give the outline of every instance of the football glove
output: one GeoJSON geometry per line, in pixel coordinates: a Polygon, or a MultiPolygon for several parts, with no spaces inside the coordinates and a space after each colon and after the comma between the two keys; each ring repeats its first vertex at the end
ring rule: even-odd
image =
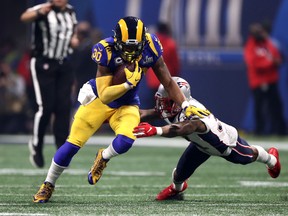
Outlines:
{"type": "Polygon", "coordinates": [[[124,69],[127,81],[128,84],[133,87],[137,87],[136,86],[141,79],[142,71],[143,73],[141,66],[140,68],[137,61],[135,61],[135,67],[134,71],[130,71],[129,69],[125,68],[124,69]]]}
{"type": "Polygon", "coordinates": [[[93,91],[92,87],[89,83],[88,81],[87,83],[83,84],[84,85],[80,88],[77,100],[83,105],[85,106],[86,105],[90,104],[96,97],[96,96],[93,91]]]}
{"type": "Polygon", "coordinates": [[[188,105],[185,109],[184,107],[185,115],[189,120],[193,115],[196,115],[200,117],[201,118],[205,117],[206,116],[210,115],[210,111],[206,109],[205,110],[191,105],[189,107],[188,105]]]}
{"type": "Polygon", "coordinates": [[[153,136],[157,134],[157,130],[155,126],[153,126],[146,122],[142,122],[144,123],[140,123],[137,127],[134,128],[133,132],[134,136],[138,137],[137,138],[153,136]]]}

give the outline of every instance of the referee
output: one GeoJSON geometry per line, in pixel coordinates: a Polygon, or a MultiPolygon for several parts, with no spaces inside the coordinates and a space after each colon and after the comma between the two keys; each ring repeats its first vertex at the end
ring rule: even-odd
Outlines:
{"type": "Polygon", "coordinates": [[[77,47],[79,42],[76,36],[75,28],[77,23],[75,12],[72,6],[68,4],[68,0],[51,0],[46,3],[36,5],[27,9],[21,16],[21,21],[28,23],[32,23],[32,49],[30,67],[38,110],[34,117],[34,123],[32,139],[29,141],[30,161],[36,167],[41,168],[44,166],[43,149],[44,135],[53,113],[53,133],[55,137],[56,148],[59,148],[65,141],[68,135],[70,124],[71,98],[71,91],[74,78],[69,57],[75,47],[77,47]]]}

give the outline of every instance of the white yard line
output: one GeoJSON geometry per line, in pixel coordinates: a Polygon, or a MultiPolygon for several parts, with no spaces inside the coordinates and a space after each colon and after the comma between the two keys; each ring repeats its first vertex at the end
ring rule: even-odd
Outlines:
{"type": "Polygon", "coordinates": [[[286,182],[281,182],[259,181],[240,181],[240,183],[242,186],[249,187],[287,187],[288,185],[288,183],[286,182]]]}
{"type": "MultiPolygon", "coordinates": [[[[0,170],[0,175],[22,175],[26,176],[41,175],[45,175],[47,172],[47,170],[26,169],[3,168],[1,169],[0,170]]],[[[164,172],[154,172],[136,171],[106,171],[105,173],[109,175],[116,176],[165,176],[166,173],[164,172]]],[[[87,170],[77,169],[68,169],[64,171],[66,174],[75,175],[85,175],[87,174],[87,170]]]]}
{"type": "MultiPolygon", "coordinates": [[[[14,212],[16,213],[0,213],[0,216],[11,216],[9,215],[14,216],[19,216],[17,215],[22,216],[32,216],[34,215],[37,216],[35,215],[40,216],[46,216],[50,214],[36,213],[18,213],[14,212]]],[[[6,205],[8,206],[12,204],[8,203],[6,205]]]]}
{"type": "MultiPolygon", "coordinates": [[[[202,184],[197,184],[193,183],[193,188],[233,188],[252,187],[287,187],[288,183],[286,182],[264,181],[244,181],[246,180],[239,181],[235,180],[235,184],[225,185],[212,184],[208,185],[202,184]]],[[[122,176],[122,173],[131,173],[130,177],[131,176],[144,176],[157,176],[162,176],[166,174],[163,172],[139,172],[142,174],[138,175],[137,174],[137,172],[128,172],[124,171],[116,172],[111,172],[107,171],[106,174],[116,176],[122,176]]],[[[0,176],[2,175],[13,175],[17,173],[22,173],[23,170],[19,169],[0,169],[0,176]],[[9,174],[9,170],[13,172],[9,174]],[[4,172],[2,171],[5,170],[4,172]]],[[[118,184],[114,186],[108,185],[99,185],[96,187],[108,189],[119,188],[129,188],[132,186],[128,185],[122,185],[118,184]]],[[[27,186],[25,185],[15,185],[7,184],[3,185],[3,183],[0,187],[1,188],[27,188],[27,186]]],[[[161,188],[164,186],[155,184],[151,185],[146,185],[142,184],[141,187],[144,188],[161,188]]],[[[82,185],[83,184],[79,185],[73,185],[73,188],[91,188],[91,185],[86,184],[82,185]]],[[[57,187],[62,188],[68,188],[72,187],[70,185],[62,184],[57,184],[57,187]]],[[[36,171],[34,175],[40,175],[38,170],[33,170],[36,171]]],[[[81,170],[78,174],[79,175],[86,174],[86,171],[84,174],[81,170]]],[[[107,177],[107,176],[102,177],[105,178],[111,178],[111,176],[107,177]]],[[[77,173],[75,169],[73,173],[77,173]]]]}
{"type": "MultiPolygon", "coordinates": [[[[165,147],[185,147],[190,143],[184,139],[179,137],[175,138],[153,137],[146,137],[148,138],[143,138],[135,140],[134,146],[165,147]]],[[[0,135],[0,144],[28,144],[28,141],[31,137],[27,135],[0,135]]],[[[268,148],[273,146],[281,150],[288,150],[288,144],[287,140],[283,139],[283,141],[250,141],[247,139],[248,143],[252,145],[259,145],[265,148],[268,148]]],[[[109,145],[115,136],[110,135],[104,136],[102,135],[93,135],[87,142],[88,145],[109,145]]],[[[53,136],[49,135],[45,137],[45,143],[49,144],[53,144],[54,140],[53,136]]]]}

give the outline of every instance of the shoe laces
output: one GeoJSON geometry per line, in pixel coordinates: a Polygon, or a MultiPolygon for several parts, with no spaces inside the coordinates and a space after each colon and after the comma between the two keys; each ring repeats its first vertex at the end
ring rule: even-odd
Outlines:
{"type": "Polygon", "coordinates": [[[37,194],[38,195],[46,195],[50,197],[53,191],[53,186],[51,184],[47,183],[43,185],[37,194]]]}
{"type": "Polygon", "coordinates": [[[106,166],[106,164],[107,162],[101,157],[99,160],[97,156],[94,162],[94,165],[91,170],[91,173],[98,175],[101,175],[102,172],[106,166]]]}
{"type": "Polygon", "coordinates": [[[178,192],[173,188],[173,187],[171,184],[167,189],[167,192],[171,194],[174,194],[178,192]]]}

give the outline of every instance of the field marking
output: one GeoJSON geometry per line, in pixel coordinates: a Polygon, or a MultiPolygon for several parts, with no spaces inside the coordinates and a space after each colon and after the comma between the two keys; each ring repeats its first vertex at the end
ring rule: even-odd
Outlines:
{"type": "Polygon", "coordinates": [[[14,212],[16,213],[0,213],[1,216],[8,216],[9,215],[16,216],[20,215],[18,216],[31,216],[35,215],[39,216],[37,215],[41,216],[45,216],[50,214],[36,213],[18,213],[14,212]]]}
{"type": "MultiPolygon", "coordinates": [[[[0,175],[22,175],[26,176],[43,175],[47,174],[47,170],[26,169],[24,169],[4,168],[2,169],[0,169],[0,175]]],[[[115,176],[140,176],[164,176],[167,174],[164,172],[156,171],[156,172],[136,171],[106,171],[105,174],[115,176]]],[[[87,175],[88,172],[83,170],[84,169],[66,169],[64,172],[64,173],[72,175],[87,175]]]]}
{"type": "MultiPolygon", "coordinates": [[[[176,137],[172,139],[169,139],[161,137],[147,137],[142,139],[136,139],[133,145],[134,146],[160,147],[179,147],[183,148],[188,146],[189,142],[184,139],[180,137],[176,137]]],[[[287,140],[283,139],[283,141],[275,141],[271,140],[265,141],[250,141],[248,138],[247,140],[250,145],[259,145],[265,148],[269,148],[273,146],[281,150],[288,150],[287,140]]],[[[10,144],[25,144],[27,145],[31,135],[0,135],[1,143],[10,144]]],[[[105,135],[107,136],[99,135],[93,135],[87,142],[88,145],[106,145],[108,146],[115,137],[112,135],[105,135]]],[[[45,144],[54,144],[54,137],[51,135],[45,135],[45,144]]]]}
{"type": "Polygon", "coordinates": [[[287,187],[288,185],[288,183],[286,182],[281,182],[259,181],[240,181],[240,183],[242,186],[253,187],[287,187]]]}
{"type": "MultiPolygon", "coordinates": [[[[156,196],[156,193],[150,193],[132,194],[122,194],[124,193],[119,194],[115,193],[116,194],[105,194],[89,193],[81,194],[77,193],[61,194],[53,193],[53,198],[54,196],[59,197],[72,197],[70,196],[77,197],[133,197],[152,196],[156,196]]],[[[225,193],[205,194],[191,194],[185,193],[185,196],[192,197],[231,197],[229,196],[238,197],[247,196],[247,194],[243,193],[225,193]]],[[[14,193],[15,194],[4,193],[0,193],[1,196],[12,196],[16,194],[14,193]]],[[[253,194],[256,196],[271,196],[271,194],[253,194]]],[[[17,194],[17,196],[24,197],[28,196],[26,195],[28,194],[17,194]]],[[[5,206],[5,203],[0,203],[0,206],[5,206]]],[[[11,203],[7,203],[7,204],[11,205],[11,203]]]]}
{"type": "MultiPolygon", "coordinates": [[[[156,197],[157,193],[152,193],[130,194],[126,194],[120,193],[122,194],[117,193],[113,194],[107,194],[87,193],[83,194],[75,193],[71,193],[67,194],[65,191],[65,194],[61,193],[55,193],[54,192],[53,197],[72,197],[70,196],[77,197],[128,197],[142,197],[144,196],[148,198],[151,197],[156,197]]],[[[223,193],[197,194],[186,192],[185,194],[184,192],[184,197],[195,198],[200,199],[198,198],[205,197],[247,197],[247,194],[243,193],[223,193]]],[[[269,197],[272,195],[270,194],[254,193],[253,196],[264,197],[269,197]]],[[[7,197],[11,196],[15,196],[15,193],[14,194],[4,193],[0,193],[0,196],[4,196],[7,197]]],[[[23,203],[19,204],[15,203],[16,204],[12,204],[13,206],[17,206],[30,205],[29,203],[23,203]]],[[[11,204],[11,203],[6,202],[8,203],[0,203],[0,206],[11,206],[11,204]]],[[[26,197],[29,195],[25,194],[16,194],[19,197],[26,197]]],[[[234,205],[238,205],[239,204],[234,204],[230,203],[230,204],[234,205]]],[[[262,205],[268,205],[268,203],[266,203],[262,205]]],[[[269,204],[273,205],[276,203],[271,203],[269,204]]],[[[220,205],[219,203],[215,204],[216,205],[220,205]]],[[[214,204],[209,203],[211,204],[209,205],[214,205],[214,204]]],[[[280,204],[278,205],[282,205],[284,204],[280,204]]]]}
{"type": "MultiPolygon", "coordinates": [[[[223,185],[213,185],[195,184],[191,184],[191,188],[200,188],[198,189],[207,188],[243,188],[243,186],[248,187],[256,187],[254,186],[261,187],[287,187],[288,183],[287,182],[283,182],[255,181],[239,181],[238,180],[239,184],[223,185]]],[[[97,188],[105,189],[126,188],[131,188],[131,185],[120,185],[118,184],[113,186],[109,185],[97,185],[97,188]]],[[[14,185],[8,184],[10,185],[4,184],[0,185],[0,188],[27,188],[27,185],[14,185]]],[[[167,185],[159,185],[152,184],[154,185],[143,185],[143,184],[136,187],[147,188],[158,188],[160,189],[165,187],[167,185]]],[[[88,184],[78,185],[73,185],[73,188],[93,188],[93,186],[92,186],[87,183],[88,184]]],[[[61,184],[56,184],[56,188],[71,188],[71,185],[61,184]]],[[[102,178],[106,178],[108,177],[104,177],[102,178]]]]}

